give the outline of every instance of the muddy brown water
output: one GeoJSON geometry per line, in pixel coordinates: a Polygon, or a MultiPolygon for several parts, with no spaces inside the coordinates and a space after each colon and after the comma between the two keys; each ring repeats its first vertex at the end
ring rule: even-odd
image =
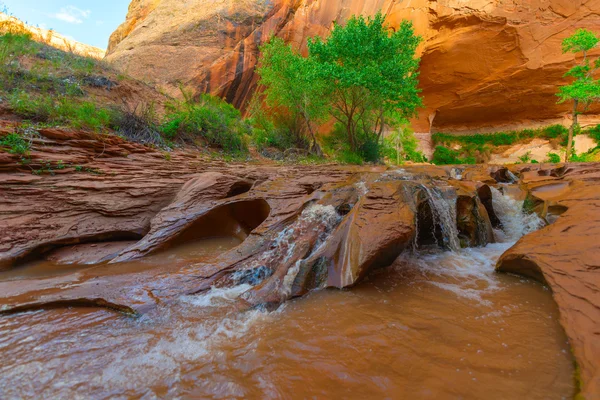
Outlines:
{"type": "MultiPolygon", "coordinates": [[[[565,334],[558,322],[558,310],[547,288],[527,279],[493,273],[493,264],[510,244],[494,244],[482,249],[468,249],[457,252],[424,252],[400,257],[392,267],[375,272],[366,281],[351,290],[322,290],[287,303],[274,312],[255,310],[239,313],[234,306],[235,299],[251,286],[212,290],[201,295],[183,296],[177,302],[153,309],[136,320],[104,309],[54,309],[0,317],[0,399],[62,398],[211,398],[302,399],[306,398],[517,399],[567,399],[574,395],[573,361],[565,334]]],[[[104,273],[124,271],[142,278],[156,268],[192,257],[205,257],[238,244],[231,240],[216,240],[201,249],[180,248],[140,262],[82,269],[80,275],[105,267],[104,273]]],[[[21,285],[29,279],[56,279],[56,275],[70,276],[75,271],[68,269],[46,275],[48,264],[39,263],[1,275],[2,285],[21,285]]]]}

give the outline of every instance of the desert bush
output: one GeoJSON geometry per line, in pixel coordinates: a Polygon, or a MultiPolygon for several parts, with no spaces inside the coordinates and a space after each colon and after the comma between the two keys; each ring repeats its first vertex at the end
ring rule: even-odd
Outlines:
{"type": "Polygon", "coordinates": [[[553,163],[559,163],[561,162],[561,158],[558,154],[550,152],[548,153],[547,154],[547,158],[548,162],[553,163]]]}
{"type": "Polygon", "coordinates": [[[156,122],[157,118],[153,104],[137,105],[134,109],[125,108],[124,110],[113,108],[111,111],[111,122],[110,126],[117,134],[126,139],[134,142],[153,145],[160,147],[166,147],[166,142],[160,132],[156,122]]]}
{"type": "Polygon", "coordinates": [[[24,155],[28,153],[30,148],[30,143],[26,140],[20,135],[16,133],[12,133],[0,138],[0,148],[5,148],[9,153],[13,154],[24,155]]]}
{"type": "Polygon", "coordinates": [[[596,125],[595,127],[590,128],[584,132],[589,136],[594,139],[597,145],[600,146],[600,125],[596,125]]]}
{"type": "Polygon", "coordinates": [[[170,109],[159,129],[169,140],[179,139],[185,141],[193,141],[197,139],[202,139],[210,146],[218,147],[229,153],[247,153],[247,146],[245,136],[251,133],[249,125],[242,119],[241,114],[237,109],[223,100],[209,95],[202,95],[198,102],[187,100],[173,104],[169,107],[170,109]]]}

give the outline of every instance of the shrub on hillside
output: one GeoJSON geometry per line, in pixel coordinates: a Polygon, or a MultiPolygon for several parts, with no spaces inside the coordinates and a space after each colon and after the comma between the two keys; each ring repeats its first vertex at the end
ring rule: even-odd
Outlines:
{"type": "Polygon", "coordinates": [[[33,95],[24,91],[13,91],[8,97],[8,102],[11,108],[16,114],[35,122],[51,123],[69,126],[79,129],[87,129],[97,131],[108,128],[111,123],[111,112],[107,109],[102,108],[90,102],[79,102],[67,97],[58,98],[49,96],[37,95],[33,95]]]}
{"type": "Polygon", "coordinates": [[[552,139],[568,135],[568,130],[566,127],[556,124],[558,125],[554,125],[546,127],[541,130],[542,132],[542,136],[549,139],[552,139]]]}
{"type": "Polygon", "coordinates": [[[159,130],[155,121],[157,119],[152,105],[146,105],[132,110],[128,109],[126,110],[112,109],[111,128],[124,138],[128,140],[140,143],[153,145],[161,147],[165,147],[166,143],[159,130]]]}
{"type": "Polygon", "coordinates": [[[34,54],[41,46],[32,40],[31,35],[27,33],[5,33],[0,35],[0,64],[8,65],[18,57],[27,54],[34,54]]]}
{"type": "Polygon", "coordinates": [[[209,95],[203,95],[198,102],[186,101],[171,105],[170,109],[159,129],[170,140],[179,139],[186,141],[193,141],[197,139],[202,139],[210,146],[214,146],[231,153],[247,153],[246,135],[251,133],[249,125],[242,120],[241,113],[234,107],[223,100],[209,95]]]}
{"type": "Polygon", "coordinates": [[[24,155],[28,153],[30,148],[30,143],[17,133],[12,133],[0,138],[0,148],[5,148],[9,153],[13,154],[24,155]]]}

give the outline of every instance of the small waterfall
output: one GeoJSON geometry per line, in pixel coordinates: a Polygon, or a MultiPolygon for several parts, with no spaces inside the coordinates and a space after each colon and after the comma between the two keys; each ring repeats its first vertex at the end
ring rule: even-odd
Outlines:
{"type": "MultiPolygon", "coordinates": [[[[450,199],[445,198],[441,190],[435,187],[429,187],[422,184],[418,186],[428,195],[426,200],[430,207],[434,231],[438,226],[441,231],[442,243],[439,243],[437,238],[435,238],[438,245],[442,247],[450,249],[452,251],[458,251],[460,248],[460,243],[458,237],[458,231],[456,221],[457,216],[456,205],[456,200],[455,196],[450,199]]],[[[414,238],[418,238],[419,230],[424,227],[419,227],[417,222],[417,232],[414,238]]]]}
{"type": "Polygon", "coordinates": [[[513,174],[510,170],[507,170],[506,175],[511,179],[511,183],[515,183],[519,181],[519,178],[513,174]]]}
{"type": "Polygon", "coordinates": [[[502,193],[501,191],[491,186],[492,196],[492,203],[495,211],[502,224],[502,231],[495,231],[498,241],[503,242],[513,242],[517,240],[522,236],[537,230],[545,225],[544,221],[535,213],[528,214],[523,211],[523,205],[524,201],[520,201],[502,193]]]}

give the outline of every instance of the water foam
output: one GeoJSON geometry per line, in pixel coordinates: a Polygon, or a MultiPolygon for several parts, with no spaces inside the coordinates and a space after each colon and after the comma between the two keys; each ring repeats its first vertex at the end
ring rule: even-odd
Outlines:
{"type": "Polygon", "coordinates": [[[456,252],[443,252],[437,251],[433,253],[401,256],[400,260],[416,268],[421,272],[428,283],[445,290],[452,292],[458,296],[474,300],[486,306],[492,305],[482,297],[486,294],[498,290],[499,284],[494,267],[499,256],[510,247],[510,243],[495,243],[482,248],[470,248],[462,249],[456,252]]]}
{"type": "MultiPolygon", "coordinates": [[[[490,244],[481,248],[467,248],[452,252],[441,252],[425,253],[401,256],[400,260],[407,262],[411,265],[416,266],[423,274],[427,282],[444,290],[450,291],[460,297],[467,298],[486,306],[491,306],[490,302],[484,299],[486,294],[500,289],[499,281],[495,272],[495,265],[498,258],[516,242],[519,238],[544,226],[543,220],[534,213],[530,214],[523,212],[523,202],[502,194],[499,190],[492,188],[492,192],[494,209],[503,226],[503,230],[496,232],[498,243],[490,244]]],[[[436,207],[443,205],[437,196],[438,201],[436,207]]]]}
{"type": "Polygon", "coordinates": [[[502,232],[495,231],[498,240],[504,242],[513,242],[525,235],[539,229],[545,225],[544,221],[535,213],[527,213],[523,211],[523,200],[519,201],[507,195],[505,195],[499,190],[491,186],[492,196],[492,201],[494,210],[502,224],[502,232]]]}

